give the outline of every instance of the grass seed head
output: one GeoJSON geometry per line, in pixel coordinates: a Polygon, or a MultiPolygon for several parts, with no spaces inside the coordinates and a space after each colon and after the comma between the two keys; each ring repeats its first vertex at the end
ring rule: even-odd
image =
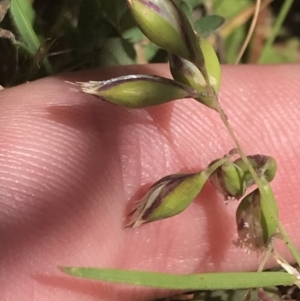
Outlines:
{"type": "Polygon", "coordinates": [[[201,172],[196,174],[175,174],[167,176],[156,182],[146,193],[143,198],[139,201],[131,214],[129,223],[126,227],[137,227],[143,224],[167,218],[178,214],[185,210],[190,205],[202,188],[205,182],[202,180],[202,176],[201,172]]]}
{"type": "Polygon", "coordinates": [[[197,96],[199,93],[192,88],[183,84],[167,78],[157,76],[136,74],[138,75],[130,75],[122,76],[104,81],[94,81],[79,83],[80,87],[83,92],[95,95],[108,102],[130,108],[142,108],[157,105],[177,99],[192,97],[192,98],[197,96]]]}
{"type": "Polygon", "coordinates": [[[260,206],[260,194],[258,188],[245,197],[240,203],[237,209],[236,214],[236,222],[238,235],[238,239],[236,242],[236,244],[244,249],[248,252],[253,251],[260,251],[264,248],[266,243],[264,240],[264,231],[262,223],[262,214],[260,206]]]}
{"type": "MultiPolygon", "coordinates": [[[[277,163],[276,161],[273,157],[265,155],[257,154],[255,155],[251,155],[247,156],[248,159],[253,168],[257,173],[260,177],[264,177],[268,182],[271,182],[274,178],[276,174],[277,168],[277,163]]],[[[234,163],[242,169],[245,175],[245,179],[248,187],[253,185],[254,181],[252,176],[243,160],[240,158],[234,161],[234,163]]]]}
{"type": "MultiPolygon", "coordinates": [[[[210,180],[214,185],[224,196],[226,202],[230,198],[238,199],[242,197],[246,190],[246,184],[245,180],[244,173],[240,168],[233,163],[228,160],[228,161],[215,170],[210,177],[210,180]]],[[[216,161],[214,161],[210,164],[212,164],[216,161]]]]}
{"type": "Polygon", "coordinates": [[[167,51],[178,56],[186,59],[194,63],[198,66],[204,66],[204,60],[198,41],[198,39],[193,29],[186,16],[173,0],[127,0],[133,16],[136,21],[137,25],[140,29],[151,41],[167,51]]]}

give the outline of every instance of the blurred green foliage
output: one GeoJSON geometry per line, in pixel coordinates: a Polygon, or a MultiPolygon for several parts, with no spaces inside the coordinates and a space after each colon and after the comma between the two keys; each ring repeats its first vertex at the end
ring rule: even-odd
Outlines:
{"type": "MultiPolygon", "coordinates": [[[[148,40],[135,26],[127,5],[126,0],[13,0],[0,0],[0,85],[11,86],[45,76],[62,72],[91,69],[102,66],[107,66],[159,62],[167,62],[166,53],[148,40]]],[[[254,0],[176,0],[179,6],[184,10],[195,29],[200,35],[210,39],[223,63],[233,63],[246,36],[249,26],[250,15],[243,17],[244,13],[254,7],[254,0]],[[240,21],[236,22],[239,17],[240,21]]],[[[264,62],[273,63],[296,62],[299,58],[299,38],[291,37],[278,47],[273,47],[264,62]]],[[[253,41],[243,59],[243,63],[255,62],[255,58],[251,57],[251,49],[258,48],[253,41]]],[[[281,36],[287,36],[287,32],[282,29],[281,36]]],[[[267,20],[272,26],[272,18],[267,20]]]]}

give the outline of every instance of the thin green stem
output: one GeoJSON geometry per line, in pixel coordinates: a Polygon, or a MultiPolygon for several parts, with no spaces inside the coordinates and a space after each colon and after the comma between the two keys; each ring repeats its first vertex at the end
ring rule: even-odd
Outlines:
{"type": "Polygon", "coordinates": [[[293,3],[293,0],[284,0],[281,9],[277,17],[272,31],[267,40],[262,52],[258,61],[259,63],[263,63],[267,57],[268,54],[274,42],[274,41],[278,34],[287,15],[293,3]]]}
{"type": "MultiPolygon", "coordinates": [[[[263,258],[257,270],[257,272],[263,272],[263,270],[267,261],[270,257],[272,253],[274,245],[273,241],[272,239],[271,244],[270,243],[267,247],[267,249],[263,258]]],[[[246,295],[243,300],[250,300],[251,298],[252,290],[254,289],[250,288],[247,292],[246,295]]]]}
{"type": "Polygon", "coordinates": [[[300,254],[297,249],[296,247],[290,239],[289,236],[284,228],[280,222],[279,220],[277,224],[279,230],[283,237],[283,239],[287,247],[290,251],[294,257],[298,265],[300,266],[300,254]]]}
{"type": "MultiPolygon", "coordinates": [[[[260,193],[263,195],[265,200],[268,200],[268,196],[267,196],[263,185],[259,177],[253,168],[243,150],[240,143],[235,135],[226,115],[223,110],[217,99],[215,99],[216,105],[216,107],[224,124],[233,140],[237,147],[240,155],[242,159],[246,165],[254,180],[259,189],[260,193]]],[[[295,246],[289,237],[283,226],[277,218],[275,218],[274,209],[269,207],[269,212],[272,214],[271,218],[274,219],[277,224],[277,226],[279,230],[283,237],[283,239],[289,249],[293,255],[298,265],[300,266],[300,255],[295,246]]]]}
{"type": "Polygon", "coordinates": [[[272,246],[268,246],[267,250],[264,256],[262,261],[261,262],[258,269],[257,268],[257,272],[262,272],[268,259],[269,259],[272,253],[273,249],[273,244],[272,246]]]}
{"type": "MultiPolygon", "coordinates": [[[[267,193],[263,184],[244,152],[242,147],[237,138],[231,126],[225,113],[218,100],[218,98],[210,84],[208,74],[205,66],[203,66],[199,63],[197,66],[202,73],[206,82],[207,86],[208,95],[212,97],[214,104],[215,108],[218,112],[222,121],[231,137],[236,145],[239,153],[242,159],[246,165],[254,180],[259,189],[262,199],[266,200],[268,210],[270,214],[270,218],[277,224],[277,227],[282,235],[284,241],[289,249],[293,255],[298,265],[300,266],[300,254],[297,250],[295,246],[289,237],[283,226],[280,222],[274,209],[268,202],[270,196],[267,193]]],[[[292,0],[286,0],[283,9],[284,11],[288,11],[286,3],[292,0]]],[[[274,199],[273,202],[269,202],[272,204],[276,203],[274,199]]],[[[283,14],[281,10],[281,16],[283,14]]]]}
{"type": "MultiPolygon", "coordinates": [[[[261,181],[259,177],[253,168],[244,152],[242,147],[237,138],[229,122],[227,117],[216,96],[214,97],[213,90],[208,80],[208,76],[205,68],[201,68],[205,70],[205,77],[209,92],[211,96],[215,98],[215,106],[217,110],[220,115],[222,121],[227,129],[227,130],[237,147],[240,155],[242,159],[246,165],[254,180],[259,189],[260,193],[263,195],[265,200],[268,200],[268,197],[265,191],[264,186],[261,181]]],[[[294,0],[286,0],[283,5],[275,23],[272,33],[269,37],[265,46],[262,54],[259,61],[262,62],[264,58],[268,52],[273,43],[292,4],[294,0]]],[[[271,217],[277,224],[278,229],[282,235],[284,241],[289,249],[293,255],[298,265],[300,266],[300,254],[295,246],[289,237],[283,226],[280,222],[271,206],[268,206],[271,217]]]]}

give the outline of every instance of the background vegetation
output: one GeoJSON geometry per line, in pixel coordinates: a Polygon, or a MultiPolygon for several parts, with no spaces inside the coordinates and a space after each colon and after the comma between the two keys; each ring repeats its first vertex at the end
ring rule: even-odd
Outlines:
{"type": "MultiPolygon", "coordinates": [[[[163,62],[167,60],[166,53],[150,42],[135,26],[125,0],[4,0],[0,0],[0,85],[7,87],[56,73],[88,69],[104,66],[163,62]]],[[[246,36],[254,10],[255,1],[251,0],[176,0],[185,11],[199,33],[207,37],[214,46],[222,63],[233,63],[246,36]],[[222,23],[222,18],[203,18],[208,15],[220,15],[227,21],[216,31],[222,23]]],[[[242,59],[242,63],[288,63],[300,61],[299,49],[300,21],[300,1],[284,0],[264,0],[253,37],[247,50],[242,59]],[[288,1],[293,6],[287,5],[288,10],[283,15],[285,22],[276,34],[276,39],[269,49],[264,50],[265,44],[274,30],[274,26],[288,1]]]]}

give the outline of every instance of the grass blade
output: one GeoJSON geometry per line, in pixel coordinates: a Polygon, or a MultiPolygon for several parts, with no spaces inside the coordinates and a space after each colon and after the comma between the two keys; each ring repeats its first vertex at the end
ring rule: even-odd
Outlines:
{"type": "MultiPolygon", "coordinates": [[[[12,0],[11,3],[10,12],[15,25],[26,47],[28,52],[34,57],[40,49],[41,45],[39,40],[32,26],[34,22],[35,16],[35,12],[30,4],[28,0],[12,0]]],[[[52,73],[50,64],[47,58],[44,58],[43,63],[48,73],[52,73]]]]}
{"type": "Polygon", "coordinates": [[[128,284],[168,289],[189,290],[201,290],[238,289],[255,288],[282,285],[293,285],[295,278],[294,276],[284,272],[265,272],[259,273],[255,272],[245,273],[209,273],[201,274],[181,275],[161,273],[129,270],[107,269],[89,268],[60,267],[60,270],[70,275],[90,279],[102,281],[128,284]]]}
{"type": "Polygon", "coordinates": [[[32,27],[33,21],[34,23],[35,13],[33,9],[29,3],[29,1],[17,0],[11,0],[11,14],[13,18],[15,24],[23,40],[26,44],[31,53],[34,55],[40,46],[40,43],[32,27]]]}
{"type": "Polygon", "coordinates": [[[282,6],[280,12],[277,17],[271,33],[268,38],[261,54],[259,59],[259,63],[264,63],[268,56],[275,39],[278,35],[278,34],[287,15],[293,4],[294,0],[285,0],[287,1],[283,1],[282,6]]]}

